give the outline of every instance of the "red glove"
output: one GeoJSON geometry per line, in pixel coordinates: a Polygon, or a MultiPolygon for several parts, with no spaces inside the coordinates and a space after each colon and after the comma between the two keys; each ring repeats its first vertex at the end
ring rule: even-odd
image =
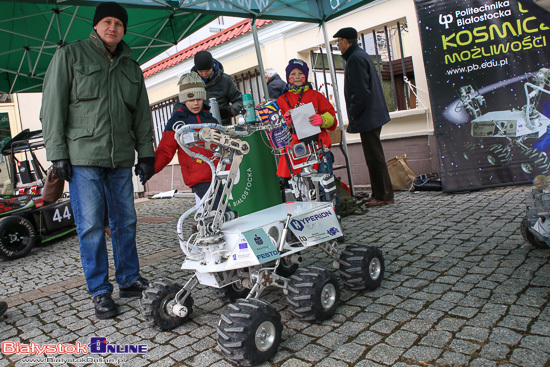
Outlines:
{"type": "Polygon", "coordinates": [[[323,124],[323,120],[321,116],[318,114],[317,114],[310,116],[309,119],[310,124],[314,126],[320,126],[323,124]]]}

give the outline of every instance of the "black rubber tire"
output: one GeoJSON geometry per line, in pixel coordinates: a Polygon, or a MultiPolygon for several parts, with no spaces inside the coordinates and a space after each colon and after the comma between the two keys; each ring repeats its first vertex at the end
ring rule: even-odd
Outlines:
{"type": "Polygon", "coordinates": [[[342,253],[339,259],[340,268],[339,271],[342,279],[345,286],[354,291],[366,290],[371,291],[377,289],[380,285],[382,281],[385,269],[384,259],[380,250],[371,246],[363,246],[356,244],[348,245],[342,253]]]}
{"type": "Polygon", "coordinates": [[[215,290],[216,295],[220,298],[225,301],[233,302],[238,299],[242,299],[247,297],[250,291],[250,289],[243,287],[240,282],[236,282],[221,288],[215,290]]]}
{"type": "Polygon", "coordinates": [[[170,314],[167,310],[166,306],[174,300],[175,296],[183,287],[176,283],[165,279],[152,282],[148,288],[144,292],[140,303],[142,314],[147,321],[149,321],[151,327],[155,327],[161,330],[171,330],[185,322],[189,318],[192,313],[193,300],[191,296],[187,297],[184,303],[188,310],[188,314],[184,318],[170,314]]]}
{"type": "Polygon", "coordinates": [[[30,221],[23,217],[17,216],[9,216],[0,220],[0,256],[9,260],[17,259],[26,256],[31,251],[36,242],[37,237],[35,228],[30,221]]]}
{"type": "Polygon", "coordinates": [[[527,216],[525,216],[522,220],[520,226],[521,232],[524,239],[525,240],[533,246],[537,248],[544,249],[548,249],[549,247],[546,243],[546,242],[540,240],[533,235],[530,230],[530,226],[529,225],[527,216]]]}
{"type": "Polygon", "coordinates": [[[337,278],[333,271],[323,268],[315,266],[307,266],[297,270],[295,274],[291,276],[288,285],[288,289],[287,300],[289,304],[289,310],[295,315],[304,320],[310,320],[321,321],[329,319],[334,315],[338,306],[340,298],[340,286],[337,278]]]}
{"type": "Polygon", "coordinates": [[[239,299],[235,303],[229,304],[222,314],[217,328],[219,348],[227,358],[241,365],[248,366],[257,365],[270,359],[276,354],[281,340],[283,327],[280,314],[273,305],[259,299],[252,298],[248,299],[239,299]]]}
{"type": "Polygon", "coordinates": [[[486,158],[488,163],[492,165],[500,165],[498,166],[506,165],[510,163],[511,151],[510,146],[502,145],[498,144],[494,144],[489,146],[486,158]]]}
{"type": "Polygon", "coordinates": [[[478,144],[474,143],[465,143],[463,149],[463,157],[461,157],[467,161],[468,161],[472,160],[472,156],[474,151],[478,150],[479,148],[478,144]]]}
{"type": "MultiPolygon", "coordinates": [[[[299,264],[292,263],[290,260],[290,256],[285,256],[280,259],[280,261],[279,265],[276,270],[276,274],[277,274],[283,277],[289,277],[293,274],[295,273],[299,266],[299,264]]],[[[296,255],[300,255],[299,251],[296,255]]]]}
{"type": "Polygon", "coordinates": [[[550,159],[546,153],[532,148],[530,148],[522,152],[522,155],[527,158],[530,162],[525,162],[521,164],[521,167],[524,172],[534,177],[540,174],[547,174],[550,170],[550,159]]]}

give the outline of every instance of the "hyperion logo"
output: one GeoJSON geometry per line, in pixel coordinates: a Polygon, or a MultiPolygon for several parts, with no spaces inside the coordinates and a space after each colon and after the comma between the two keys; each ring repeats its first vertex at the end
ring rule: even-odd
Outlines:
{"type": "Polygon", "coordinates": [[[299,221],[295,219],[294,219],[292,220],[291,220],[290,224],[295,230],[302,231],[304,229],[304,225],[299,221]]]}
{"type": "Polygon", "coordinates": [[[102,354],[104,353],[125,354],[129,353],[138,354],[143,354],[147,353],[147,345],[142,344],[140,345],[124,345],[110,344],[105,337],[91,337],[89,346],[90,350],[90,353],[102,354]]]}
{"type": "Polygon", "coordinates": [[[326,211],[324,212],[319,212],[313,215],[306,217],[302,219],[294,219],[290,221],[290,225],[296,230],[301,231],[305,228],[306,225],[310,225],[309,228],[313,228],[318,226],[311,223],[322,220],[329,217],[333,216],[335,214],[331,211],[326,211]]]}

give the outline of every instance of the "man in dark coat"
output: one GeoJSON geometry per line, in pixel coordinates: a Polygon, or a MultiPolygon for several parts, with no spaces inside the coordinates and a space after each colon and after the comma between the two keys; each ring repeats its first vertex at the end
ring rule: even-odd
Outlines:
{"type": "MultiPolygon", "coordinates": [[[[229,75],[225,74],[223,66],[220,62],[214,59],[210,52],[206,51],[199,51],[194,58],[194,65],[191,71],[198,73],[206,85],[207,101],[211,98],[215,97],[219,105],[221,121],[222,125],[231,125],[231,118],[239,115],[243,108],[242,95],[229,75]]],[[[174,114],[182,105],[177,103],[174,107],[174,114]]]]}
{"type": "Polygon", "coordinates": [[[272,68],[267,68],[269,69],[265,69],[265,72],[269,97],[271,99],[277,100],[283,93],[283,91],[286,87],[286,83],[282,80],[276,71],[272,68]]]}
{"type": "Polygon", "coordinates": [[[368,167],[371,183],[372,195],[366,200],[366,205],[371,207],[394,203],[394,194],[380,138],[382,126],[391,120],[386,104],[380,79],[370,56],[357,45],[358,32],[353,28],[347,27],[339,30],[334,36],[337,40],[337,44],[345,61],[344,74],[344,93],[349,123],[347,132],[360,134],[365,159],[368,167]]]}

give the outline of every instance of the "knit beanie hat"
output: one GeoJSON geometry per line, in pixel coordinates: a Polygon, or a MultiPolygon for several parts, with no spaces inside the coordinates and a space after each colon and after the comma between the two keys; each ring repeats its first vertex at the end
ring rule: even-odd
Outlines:
{"type": "Polygon", "coordinates": [[[285,70],[286,70],[286,78],[288,83],[289,76],[292,70],[296,68],[302,71],[306,78],[306,83],[308,79],[309,69],[309,68],[306,62],[300,59],[291,59],[288,65],[285,70]]]}
{"type": "Polygon", "coordinates": [[[214,67],[214,60],[210,52],[206,51],[200,51],[195,54],[194,59],[194,63],[196,71],[197,70],[208,70],[214,67]]]}
{"type": "Polygon", "coordinates": [[[199,99],[206,100],[207,96],[206,95],[205,84],[197,73],[192,72],[182,75],[178,83],[179,85],[179,99],[181,103],[191,100],[199,99]]]}
{"type": "Polygon", "coordinates": [[[127,12],[124,7],[115,2],[101,2],[96,8],[93,20],[93,27],[95,27],[99,21],[106,17],[113,17],[119,19],[123,23],[124,27],[124,32],[126,35],[128,20],[128,16],[127,12]]]}

